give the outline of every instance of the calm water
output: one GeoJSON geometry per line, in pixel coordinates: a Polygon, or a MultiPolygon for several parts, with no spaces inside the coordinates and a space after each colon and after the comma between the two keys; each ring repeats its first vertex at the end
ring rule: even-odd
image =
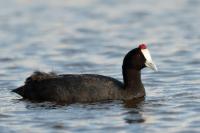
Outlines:
{"type": "Polygon", "coordinates": [[[36,133],[93,132],[121,132],[148,133],[153,132],[158,133],[162,132],[169,133],[195,133],[200,132],[200,52],[200,19],[199,15],[200,11],[200,0],[169,0],[165,1],[157,0],[61,0],[57,1],[53,0],[0,0],[0,133],[36,133]],[[51,71],[55,71],[58,73],[93,73],[106,75],[122,80],[121,71],[122,60],[126,52],[135,47],[142,42],[146,42],[159,69],[159,72],[155,73],[145,68],[142,72],[142,77],[147,93],[146,100],[137,104],[128,107],[120,101],[116,101],[104,103],[82,104],[74,104],[67,106],[61,106],[50,103],[34,103],[18,100],[21,97],[9,91],[16,87],[22,85],[26,77],[30,75],[34,70],[51,71]]]}

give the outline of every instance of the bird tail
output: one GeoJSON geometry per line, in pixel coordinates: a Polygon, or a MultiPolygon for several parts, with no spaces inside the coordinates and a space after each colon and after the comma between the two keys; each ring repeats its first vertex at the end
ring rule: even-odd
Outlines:
{"type": "Polygon", "coordinates": [[[24,96],[25,87],[23,86],[17,88],[13,90],[11,91],[14,92],[22,96],[24,96]]]}

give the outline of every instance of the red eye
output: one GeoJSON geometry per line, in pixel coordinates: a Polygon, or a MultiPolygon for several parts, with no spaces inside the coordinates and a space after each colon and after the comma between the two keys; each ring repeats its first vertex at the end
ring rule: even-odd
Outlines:
{"type": "Polygon", "coordinates": [[[138,54],[137,53],[137,57],[140,57],[142,55],[138,54]]]}

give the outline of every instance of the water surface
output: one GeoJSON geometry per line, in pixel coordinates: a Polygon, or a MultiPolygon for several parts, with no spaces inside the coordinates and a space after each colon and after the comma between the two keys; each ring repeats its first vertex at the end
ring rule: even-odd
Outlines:
{"type": "Polygon", "coordinates": [[[200,64],[199,60],[200,54],[200,29],[199,31],[200,19],[199,15],[200,9],[200,0],[170,0],[166,1],[154,0],[66,0],[55,1],[53,0],[6,0],[8,1],[0,0],[0,111],[0,131],[3,133],[42,133],[57,132],[61,133],[68,132],[129,132],[142,133],[146,132],[187,133],[195,133],[200,132],[200,88],[200,81],[199,77],[200,73],[200,64]],[[138,46],[142,42],[146,42],[154,59],[158,66],[159,72],[155,73],[145,68],[142,72],[143,83],[146,89],[147,95],[145,100],[137,104],[131,106],[127,106],[121,101],[116,101],[100,103],[84,104],[74,104],[66,106],[62,106],[51,103],[32,103],[28,101],[19,100],[20,96],[10,92],[14,88],[23,84],[24,80],[35,70],[47,71],[55,71],[58,73],[92,73],[105,75],[114,77],[122,81],[121,68],[122,61],[126,52],[138,46]]]}

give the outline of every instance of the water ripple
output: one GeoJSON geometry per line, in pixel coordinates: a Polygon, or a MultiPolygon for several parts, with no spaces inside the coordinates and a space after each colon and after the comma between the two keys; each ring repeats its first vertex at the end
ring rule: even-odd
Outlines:
{"type": "Polygon", "coordinates": [[[4,133],[33,132],[43,133],[48,132],[131,132],[143,133],[147,132],[196,133],[200,131],[200,116],[199,118],[200,91],[199,87],[200,83],[199,77],[200,71],[199,65],[200,49],[199,40],[200,34],[198,25],[200,21],[199,14],[200,1],[196,0],[170,0],[166,1],[152,0],[147,1],[141,0],[120,0],[116,1],[112,0],[59,0],[61,1],[45,0],[41,1],[37,0],[18,0],[14,1],[10,0],[5,1],[0,0],[0,51],[1,55],[0,60],[0,126],[0,131],[4,133]],[[91,73],[107,75],[114,77],[122,81],[121,68],[123,58],[126,52],[143,42],[147,42],[153,58],[158,65],[159,71],[156,73],[146,69],[142,70],[142,78],[147,94],[146,99],[139,102],[124,103],[121,101],[113,101],[85,104],[59,105],[52,103],[33,103],[28,101],[20,100],[21,97],[9,91],[23,83],[26,77],[30,75],[34,70],[51,71],[55,71],[59,73],[91,73]]]}

